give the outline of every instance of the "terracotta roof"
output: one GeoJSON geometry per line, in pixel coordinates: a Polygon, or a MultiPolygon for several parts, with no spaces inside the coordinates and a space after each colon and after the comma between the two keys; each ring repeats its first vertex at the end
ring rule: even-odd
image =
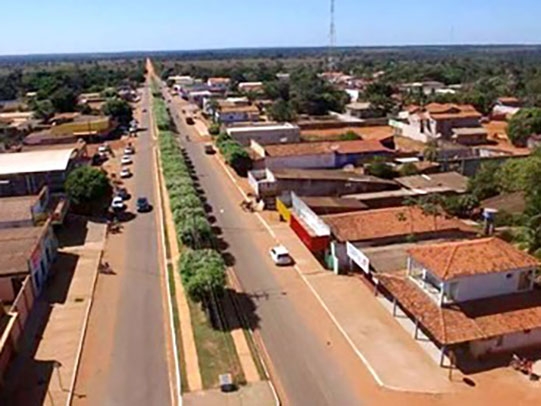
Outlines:
{"type": "Polygon", "coordinates": [[[502,103],[504,104],[509,103],[519,103],[520,101],[518,98],[514,97],[499,97],[497,100],[502,103]]]}
{"type": "MultiPolygon", "coordinates": [[[[481,118],[482,116],[473,106],[469,105],[463,105],[448,103],[443,104],[439,103],[431,103],[425,106],[424,105],[424,110],[429,114],[432,119],[437,120],[443,120],[457,118],[481,118]]],[[[420,111],[420,107],[416,109],[408,110],[410,113],[420,111]]]]}
{"type": "Polygon", "coordinates": [[[6,275],[22,273],[28,273],[28,265],[27,261],[40,240],[47,226],[41,227],[27,227],[0,229],[0,275],[6,275]]]}
{"type": "Polygon", "coordinates": [[[259,113],[259,109],[255,106],[251,105],[247,106],[225,106],[220,108],[220,113],[240,112],[253,113],[259,113]]]}
{"type": "Polygon", "coordinates": [[[221,83],[229,83],[231,79],[226,77],[212,77],[208,79],[208,82],[212,84],[213,82],[214,84],[221,83]]]}
{"type": "Polygon", "coordinates": [[[340,241],[366,241],[384,238],[407,236],[413,234],[418,234],[456,230],[469,231],[465,224],[456,219],[439,216],[425,215],[418,207],[396,207],[352,213],[325,216],[321,217],[331,229],[336,238],[340,241]]]}
{"type": "Polygon", "coordinates": [[[419,320],[419,321],[439,343],[447,345],[488,338],[541,327],[541,294],[537,291],[532,291],[464,302],[447,305],[441,307],[404,274],[394,273],[390,274],[378,275],[378,279],[384,288],[391,293],[405,310],[419,320]]]}
{"type": "Polygon", "coordinates": [[[466,276],[510,271],[522,268],[538,267],[538,261],[531,256],[519,250],[512,245],[498,238],[492,237],[481,239],[430,245],[411,249],[408,252],[412,258],[443,280],[448,280],[466,276]]]}
{"type": "Polygon", "coordinates": [[[342,154],[373,153],[386,152],[390,153],[394,151],[385,147],[378,140],[355,140],[351,141],[339,141],[317,142],[306,142],[289,144],[265,145],[265,151],[268,156],[293,156],[310,155],[325,154],[334,152],[342,154]]]}

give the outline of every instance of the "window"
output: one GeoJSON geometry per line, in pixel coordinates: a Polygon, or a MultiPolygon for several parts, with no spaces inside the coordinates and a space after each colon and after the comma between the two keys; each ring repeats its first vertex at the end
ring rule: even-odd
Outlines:
{"type": "Polygon", "coordinates": [[[514,276],[513,275],[512,273],[508,273],[507,275],[506,273],[506,279],[510,279],[514,276]]]}

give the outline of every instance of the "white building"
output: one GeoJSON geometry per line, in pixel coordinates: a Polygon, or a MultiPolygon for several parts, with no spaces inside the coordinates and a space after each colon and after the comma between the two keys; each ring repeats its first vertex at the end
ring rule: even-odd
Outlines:
{"type": "Polygon", "coordinates": [[[230,78],[222,77],[212,77],[207,80],[207,85],[209,90],[215,92],[224,92],[229,89],[230,84],[231,82],[230,78]]]}
{"type": "Polygon", "coordinates": [[[457,348],[466,349],[475,357],[541,346],[541,300],[538,292],[534,290],[534,282],[538,266],[537,260],[500,239],[491,237],[482,239],[421,246],[409,250],[407,270],[406,275],[378,275],[379,282],[393,298],[395,306],[399,306],[415,319],[416,324],[442,350],[442,357],[457,348]]]}
{"type": "Polygon", "coordinates": [[[282,124],[267,124],[244,126],[240,126],[230,127],[226,130],[229,135],[244,146],[249,146],[252,140],[256,141],[258,144],[263,145],[285,143],[293,143],[300,142],[300,130],[298,126],[290,123],[284,123],[282,124]]]}

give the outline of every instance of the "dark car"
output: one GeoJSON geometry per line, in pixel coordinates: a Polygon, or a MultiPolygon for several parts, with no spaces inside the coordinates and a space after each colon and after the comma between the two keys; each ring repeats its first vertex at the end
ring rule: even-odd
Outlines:
{"type": "Polygon", "coordinates": [[[151,206],[147,198],[145,197],[139,197],[137,200],[136,205],[137,211],[140,212],[147,212],[151,210],[151,206]]]}
{"type": "Polygon", "coordinates": [[[128,200],[130,197],[130,195],[126,188],[119,188],[116,193],[116,195],[121,197],[124,200],[128,200]]]}

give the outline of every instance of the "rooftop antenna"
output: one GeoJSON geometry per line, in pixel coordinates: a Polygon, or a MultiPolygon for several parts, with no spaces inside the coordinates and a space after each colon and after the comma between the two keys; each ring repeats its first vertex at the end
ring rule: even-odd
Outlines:
{"type": "Polygon", "coordinates": [[[332,72],[335,68],[335,63],[334,52],[336,44],[336,39],[335,16],[335,0],[331,0],[330,11],[330,21],[329,44],[328,66],[328,70],[332,72]]]}

